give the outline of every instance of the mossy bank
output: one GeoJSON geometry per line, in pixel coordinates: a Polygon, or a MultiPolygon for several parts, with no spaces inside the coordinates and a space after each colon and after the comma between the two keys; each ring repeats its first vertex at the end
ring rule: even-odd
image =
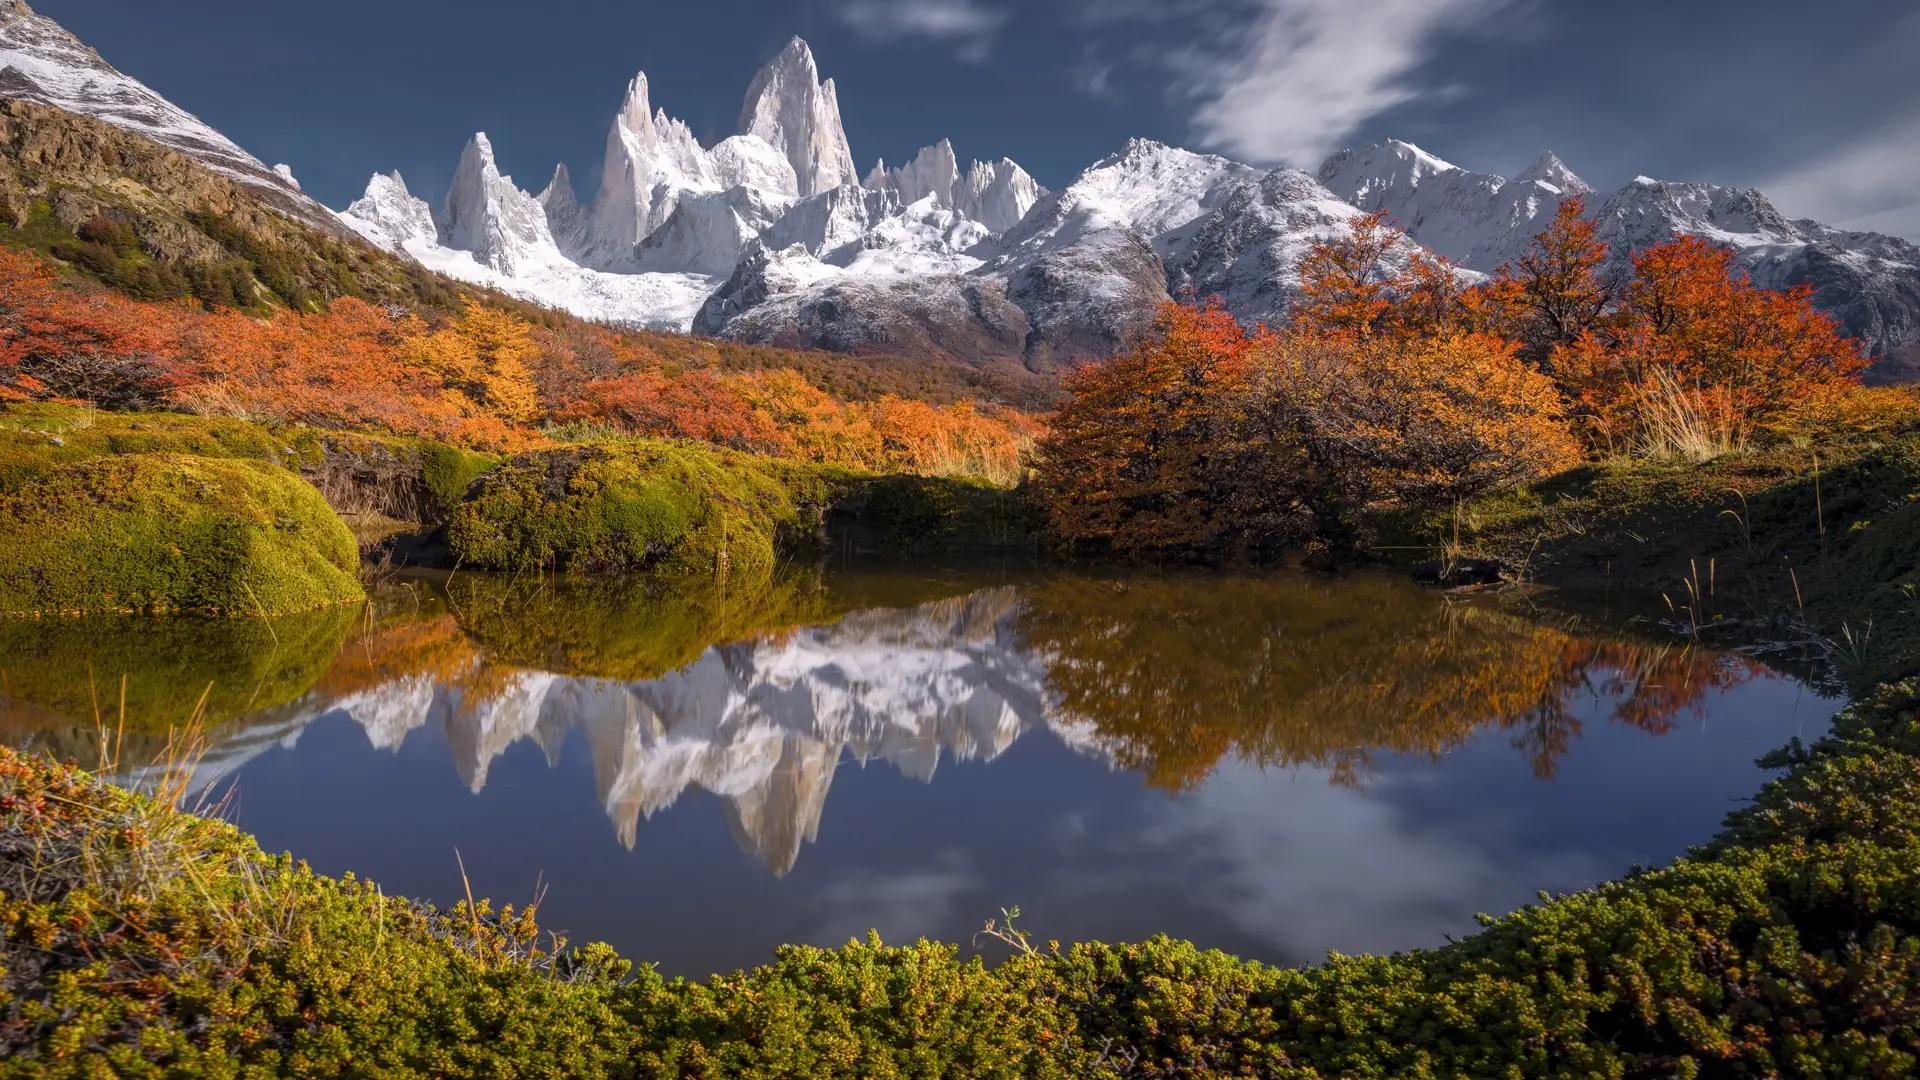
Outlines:
{"type": "Polygon", "coordinates": [[[287,470],[260,462],[166,454],[140,454],[58,466],[0,496],[0,611],[41,615],[80,615],[104,613],[183,613],[264,617],[360,600],[359,549],[352,535],[317,490],[287,470]]]}
{"type": "Polygon", "coordinates": [[[1788,441],[1707,462],[1624,460],[1586,465],[1540,483],[1470,501],[1454,512],[1384,522],[1386,544],[1498,562],[1514,577],[1573,590],[1667,597],[1657,613],[1687,631],[1777,641],[1808,637],[1827,651],[1856,692],[1920,667],[1920,433],[1912,429],[1841,439],[1788,441]]]}
{"type": "Polygon", "coordinates": [[[1018,493],[967,480],[880,476],[681,443],[620,439],[535,450],[512,458],[420,440],[162,413],[122,414],[48,405],[15,405],[0,412],[0,613],[190,612],[231,616],[275,616],[359,599],[358,558],[400,532],[419,535],[407,554],[413,561],[476,570],[620,574],[643,571],[765,578],[782,556],[845,548],[897,551],[942,547],[1032,548],[1035,534],[1018,493]]]}

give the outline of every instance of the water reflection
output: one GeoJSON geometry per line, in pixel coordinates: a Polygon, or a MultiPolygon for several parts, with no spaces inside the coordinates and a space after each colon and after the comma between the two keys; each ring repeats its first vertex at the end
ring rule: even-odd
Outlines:
{"type": "MultiPolygon", "coordinates": [[[[25,623],[7,628],[9,736],[84,758],[90,711],[102,670],[126,673],[136,717],[172,713],[224,670],[255,684],[251,699],[225,688],[212,706],[218,741],[196,781],[205,787],[233,775],[274,747],[292,747],[320,717],[348,717],[375,749],[395,752],[431,728],[466,790],[480,795],[510,747],[529,742],[556,767],[572,740],[587,747],[595,799],[628,850],[648,821],[699,791],[718,797],[736,842],[776,876],[789,875],[819,831],[831,787],[842,764],[884,762],[912,781],[933,782],[942,760],[993,761],[1034,733],[1169,791],[1206,790],[1153,827],[1172,837],[1218,829],[1207,809],[1259,785],[1260,769],[1291,768],[1323,789],[1377,784],[1381,758],[1443,758],[1496,731],[1544,778],[1551,778],[1595,718],[1656,738],[1764,669],[1743,657],[1597,635],[1490,605],[1461,604],[1387,580],[1051,577],[989,585],[905,576],[835,580],[804,572],[755,589],[525,585],[474,579],[404,582],[367,609],[236,631],[204,629],[201,646],[139,626],[131,636],[25,623]]],[[[959,873],[953,860],[916,877],[912,896],[959,873]]],[[[1404,870],[1418,855],[1373,852],[1404,870]]],[[[1266,851],[1287,842],[1275,834],[1247,841],[1266,851]]],[[[1448,873],[1471,876],[1471,860],[1453,860],[1448,873]]],[[[1342,843],[1314,858],[1338,865],[1342,843]]]]}
{"type": "Polygon", "coordinates": [[[1027,589],[1023,636],[1047,666],[1062,723],[1163,787],[1194,787],[1228,757],[1268,767],[1330,767],[1336,783],[1358,783],[1377,754],[1439,757],[1490,727],[1507,733],[1541,778],[1550,778],[1583,729],[1575,705],[1605,699],[1610,719],[1658,737],[1700,708],[1709,695],[1745,683],[1765,670],[1748,657],[1591,634],[1546,619],[1415,592],[1395,580],[1365,579],[1334,582],[1281,578],[1209,583],[1177,578],[1111,581],[1056,579],[1027,589]]]}

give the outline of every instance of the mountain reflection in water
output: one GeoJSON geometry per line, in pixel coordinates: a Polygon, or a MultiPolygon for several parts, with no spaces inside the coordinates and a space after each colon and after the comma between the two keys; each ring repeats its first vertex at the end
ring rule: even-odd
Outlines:
{"type": "Polygon", "coordinates": [[[556,766],[576,731],[590,753],[595,794],[621,844],[633,849],[642,823],[699,789],[719,797],[737,843],[777,876],[788,875],[818,831],[836,771],[843,762],[885,762],[911,779],[932,782],[943,758],[991,761],[1036,732],[1172,792],[1192,789],[1223,768],[1316,768],[1336,785],[1365,786],[1379,756],[1439,758],[1490,731],[1500,732],[1547,779],[1580,738],[1584,713],[1660,737],[1710,698],[1763,673],[1739,656],[1585,633],[1488,605],[1456,602],[1388,580],[1049,577],[984,587],[909,578],[835,581],[800,573],[760,587],[519,586],[472,579],[408,583],[348,618],[331,612],[229,642],[202,625],[187,656],[152,624],[138,628],[149,652],[97,625],[83,633],[8,627],[11,738],[82,756],[83,726],[60,720],[98,692],[82,679],[118,663],[136,700],[158,709],[195,685],[194,655],[258,681],[250,696],[228,688],[216,703],[214,741],[196,784],[209,787],[328,716],[350,717],[376,749],[398,751],[417,730],[437,726],[462,784],[478,795],[508,748],[529,740],[556,766]]]}

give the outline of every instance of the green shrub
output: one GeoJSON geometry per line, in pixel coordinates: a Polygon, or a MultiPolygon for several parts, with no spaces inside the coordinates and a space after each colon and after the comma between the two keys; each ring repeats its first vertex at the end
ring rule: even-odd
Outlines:
{"type": "Polygon", "coordinates": [[[197,613],[227,616],[274,616],[364,599],[359,579],[358,548],[352,536],[317,491],[290,472],[261,462],[167,454],[138,454],[59,466],[0,494],[0,613],[42,615],[109,613],[197,613]]]}
{"type": "Polygon", "coordinates": [[[834,471],[683,444],[634,441],[529,453],[488,474],[449,522],[449,544],[460,564],[481,569],[514,570],[549,567],[576,573],[611,573],[659,568],[676,572],[765,575],[773,569],[779,541],[818,533],[843,481],[834,471]]]}

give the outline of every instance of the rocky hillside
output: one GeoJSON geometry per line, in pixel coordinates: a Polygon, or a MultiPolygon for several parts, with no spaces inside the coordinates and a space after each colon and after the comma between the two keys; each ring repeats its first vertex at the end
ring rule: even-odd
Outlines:
{"type": "Polygon", "coordinates": [[[0,100],[0,224],[0,240],[40,250],[136,297],[157,300],[189,297],[213,306],[314,308],[342,295],[411,308],[456,307],[460,288],[414,262],[383,252],[336,225],[329,229],[292,217],[266,201],[257,185],[244,184],[141,136],[94,119],[26,100],[0,100]]]}

